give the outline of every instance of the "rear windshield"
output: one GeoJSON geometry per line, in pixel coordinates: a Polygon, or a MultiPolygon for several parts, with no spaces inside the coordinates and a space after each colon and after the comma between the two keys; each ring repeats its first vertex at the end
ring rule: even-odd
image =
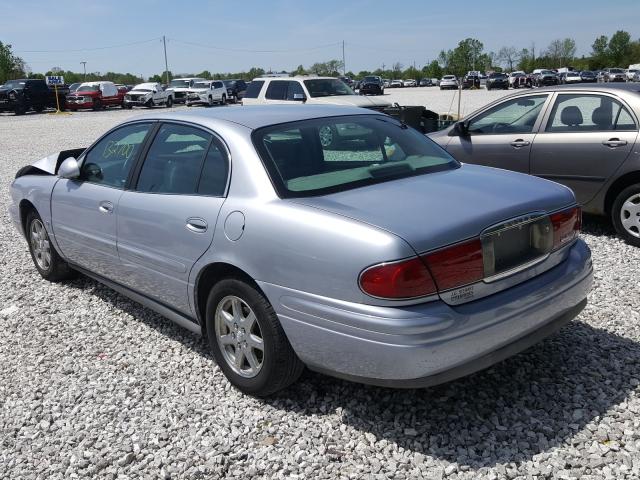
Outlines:
{"type": "Polygon", "coordinates": [[[341,80],[337,79],[315,79],[311,80],[305,80],[304,83],[311,97],[341,96],[342,95],[355,95],[355,92],[341,80]]]}
{"type": "Polygon", "coordinates": [[[624,70],[616,68],[612,68],[608,71],[611,73],[624,73],[624,70]]]}
{"type": "Polygon", "coordinates": [[[375,115],[356,115],[299,121],[262,128],[253,132],[252,139],[279,195],[283,198],[313,196],[351,189],[375,183],[456,168],[460,165],[441,148],[425,136],[390,117],[375,115]]]}
{"type": "Polygon", "coordinates": [[[78,92],[89,92],[98,91],[100,90],[99,86],[95,85],[93,86],[82,86],[77,89],[78,92]]]}

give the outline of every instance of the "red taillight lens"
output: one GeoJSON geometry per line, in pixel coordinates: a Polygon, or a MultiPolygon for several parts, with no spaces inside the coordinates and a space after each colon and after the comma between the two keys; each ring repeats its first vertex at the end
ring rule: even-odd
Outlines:
{"type": "Polygon", "coordinates": [[[438,290],[442,291],[466,285],[481,280],[484,276],[484,270],[482,246],[480,239],[470,240],[421,257],[427,265],[435,280],[438,290]]]}
{"type": "Polygon", "coordinates": [[[420,297],[436,293],[436,288],[432,277],[422,261],[418,257],[404,261],[377,265],[369,268],[360,275],[360,285],[362,290],[369,295],[382,298],[398,299],[420,297]]]}
{"type": "Polygon", "coordinates": [[[576,206],[566,210],[552,214],[550,217],[554,232],[554,238],[553,249],[555,250],[570,242],[577,237],[581,228],[582,218],[581,208],[576,206]]]}

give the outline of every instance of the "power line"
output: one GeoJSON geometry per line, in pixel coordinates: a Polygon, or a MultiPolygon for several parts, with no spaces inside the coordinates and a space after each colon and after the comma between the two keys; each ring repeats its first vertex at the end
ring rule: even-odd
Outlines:
{"type": "Polygon", "coordinates": [[[253,53],[279,53],[298,52],[316,50],[332,47],[336,47],[342,45],[342,42],[338,42],[327,44],[310,47],[286,49],[243,49],[224,47],[204,44],[196,42],[185,41],[173,38],[167,38],[167,40],[182,44],[217,50],[234,52],[253,53]]]}
{"type": "Polygon", "coordinates": [[[41,50],[17,50],[16,53],[58,53],[81,52],[103,50],[115,48],[119,48],[148,43],[158,41],[163,39],[158,37],[151,39],[128,43],[99,47],[88,48],[72,49],[41,50]]]}

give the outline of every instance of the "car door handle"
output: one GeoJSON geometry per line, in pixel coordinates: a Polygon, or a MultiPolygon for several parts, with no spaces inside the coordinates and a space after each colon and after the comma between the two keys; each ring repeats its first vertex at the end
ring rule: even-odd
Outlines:
{"type": "Polygon", "coordinates": [[[203,233],[207,231],[208,225],[206,221],[200,218],[193,217],[186,220],[186,228],[191,231],[195,233],[203,233]]]}
{"type": "Polygon", "coordinates": [[[530,142],[522,139],[518,139],[510,143],[510,145],[516,148],[520,148],[522,147],[529,146],[530,144],[530,142]]]}
{"type": "Polygon", "coordinates": [[[626,145],[628,141],[624,140],[621,140],[617,138],[612,138],[603,142],[602,141],[603,145],[613,148],[626,145]]]}
{"type": "Polygon", "coordinates": [[[101,201],[98,208],[100,212],[107,214],[111,214],[113,211],[114,207],[112,202],[108,201],[101,201]]]}

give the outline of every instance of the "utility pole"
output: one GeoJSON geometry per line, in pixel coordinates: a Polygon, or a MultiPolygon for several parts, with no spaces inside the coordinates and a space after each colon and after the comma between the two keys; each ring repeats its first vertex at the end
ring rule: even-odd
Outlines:
{"type": "Polygon", "coordinates": [[[347,76],[346,75],[346,71],[345,54],[345,43],[343,39],[342,44],[342,51],[343,69],[343,75],[347,76]]]}
{"type": "Polygon", "coordinates": [[[164,35],[163,34],[162,40],[163,38],[164,55],[165,61],[165,69],[166,83],[168,86],[170,82],[169,77],[169,72],[167,59],[166,44],[166,39],[164,35]]]}
{"type": "Polygon", "coordinates": [[[83,65],[84,76],[83,77],[83,81],[86,81],[86,61],[82,61],[79,63],[83,65]]]}
{"type": "Polygon", "coordinates": [[[382,70],[384,73],[385,67],[386,66],[384,62],[382,64],[382,70]]]}

